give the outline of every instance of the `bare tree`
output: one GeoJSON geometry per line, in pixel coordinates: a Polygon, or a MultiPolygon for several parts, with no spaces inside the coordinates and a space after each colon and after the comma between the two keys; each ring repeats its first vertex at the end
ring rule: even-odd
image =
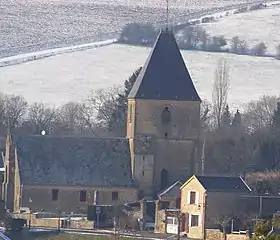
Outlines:
{"type": "Polygon", "coordinates": [[[236,36],[231,39],[231,46],[232,52],[242,54],[246,54],[248,51],[248,46],[246,41],[245,40],[241,40],[238,36],[236,36]]]}
{"type": "Polygon", "coordinates": [[[54,123],[55,123],[57,117],[56,110],[55,108],[48,107],[42,103],[34,103],[29,107],[28,112],[28,116],[27,116],[29,121],[35,128],[36,133],[38,133],[43,130],[50,134],[54,127],[54,123]]]}
{"type": "Polygon", "coordinates": [[[71,102],[70,102],[63,105],[59,108],[57,110],[57,117],[55,129],[56,134],[69,135],[74,135],[77,133],[81,133],[85,127],[85,125],[83,121],[82,122],[83,116],[82,118],[80,114],[82,111],[83,105],[79,103],[71,102]]]}
{"type": "Polygon", "coordinates": [[[94,105],[91,105],[89,101],[82,103],[79,106],[78,110],[79,118],[85,127],[89,129],[93,135],[98,136],[98,135],[95,130],[97,123],[96,117],[97,113],[97,112],[94,105]]]}
{"type": "Polygon", "coordinates": [[[5,106],[5,97],[4,95],[0,93],[0,121],[3,122],[4,120],[5,106]]]}
{"type": "Polygon", "coordinates": [[[231,41],[231,48],[234,53],[236,53],[239,45],[239,42],[240,40],[238,36],[236,36],[232,38],[231,41]]]}
{"type": "Polygon", "coordinates": [[[218,66],[215,73],[215,79],[213,85],[212,99],[213,105],[213,112],[215,120],[216,125],[220,128],[222,115],[227,105],[227,101],[229,89],[229,69],[226,60],[223,58],[221,58],[218,63],[218,66]]]}
{"type": "Polygon", "coordinates": [[[2,110],[3,112],[3,124],[7,127],[14,128],[18,126],[22,123],[24,117],[28,106],[27,102],[23,97],[19,96],[13,96],[6,95],[3,99],[3,103],[4,109],[2,110]]]}
{"type": "Polygon", "coordinates": [[[79,115],[81,119],[88,128],[96,135],[95,127],[98,126],[109,128],[108,124],[111,122],[113,114],[116,114],[118,105],[117,106],[118,97],[121,92],[121,87],[116,86],[106,89],[100,89],[92,92],[89,98],[80,106],[79,115]]]}
{"type": "Polygon", "coordinates": [[[248,45],[246,41],[244,40],[240,40],[238,48],[238,53],[243,54],[247,54],[249,50],[248,49],[248,45]]]}
{"type": "Polygon", "coordinates": [[[278,101],[279,101],[279,98],[275,96],[268,96],[264,95],[258,100],[249,102],[245,107],[244,118],[244,122],[245,126],[249,133],[250,132],[254,132],[262,128],[262,127],[271,126],[273,119],[274,112],[278,101]]]}
{"type": "Polygon", "coordinates": [[[200,113],[201,125],[204,127],[211,127],[213,123],[212,105],[207,99],[204,99],[201,104],[201,109],[200,113]]]}

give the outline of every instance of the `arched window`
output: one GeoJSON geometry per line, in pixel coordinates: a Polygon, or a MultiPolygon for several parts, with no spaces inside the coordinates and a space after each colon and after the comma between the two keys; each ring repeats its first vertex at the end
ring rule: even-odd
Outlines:
{"type": "Polygon", "coordinates": [[[162,169],[161,172],[161,189],[163,189],[167,187],[168,187],[169,177],[169,175],[168,170],[164,169],[162,169]]]}
{"type": "Polygon", "coordinates": [[[162,113],[161,116],[161,120],[162,124],[169,124],[171,121],[171,113],[168,107],[165,107],[165,108],[162,113]]]}

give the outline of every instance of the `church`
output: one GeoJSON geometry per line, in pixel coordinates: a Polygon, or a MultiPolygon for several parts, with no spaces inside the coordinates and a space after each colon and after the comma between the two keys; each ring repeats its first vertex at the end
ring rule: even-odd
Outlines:
{"type": "Polygon", "coordinates": [[[4,157],[5,172],[2,187],[2,198],[6,201],[7,207],[11,211],[17,212],[22,207],[27,207],[34,211],[43,211],[85,212],[88,205],[97,204],[120,204],[136,201],[146,197],[154,199],[157,194],[178,181],[184,181],[194,174],[199,174],[201,169],[200,154],[200,105],[201,101],[181,54],[172,31],[167,29],[161,31],[154,46],[143,67],[128,97],[127,132],[126,138],[69,137],[41,135],[23,136],[7,134],[4,157]]]}

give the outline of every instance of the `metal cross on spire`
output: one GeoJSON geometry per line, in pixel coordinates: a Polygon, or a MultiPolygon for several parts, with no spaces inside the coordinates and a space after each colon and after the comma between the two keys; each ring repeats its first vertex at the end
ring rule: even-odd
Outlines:
{"type": "Polygon", "coordinates": [[[169,0],[166,0],[166,30],[168,30],[169,20],[169,0]]]}

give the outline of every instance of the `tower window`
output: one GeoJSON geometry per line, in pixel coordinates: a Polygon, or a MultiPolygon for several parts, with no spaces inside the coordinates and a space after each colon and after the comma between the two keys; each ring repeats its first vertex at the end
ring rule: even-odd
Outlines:
{"type": "Polygon", "coordinates": [[[165,138],[167,138],[168,134],[169,133],[165,133],[165,138]]]}
{"type": "Polygon", "coordinates": [[[162,125],[163,124],[169,124],[171,121],[171,113],[168,107],[165,107],[165,108],[162,113],[161,116],[162,125]]]}
{"type": "Polygon", "coordinates": [[[53,189],[52,192],[52,201],[57,201],[58,200],[58,196],[59,190],[57,189],[53,189]]]}
{"type": "Polygon", "coordinates": [[[112,192],[112,200],[114,201],[118,200],[118,196],[119,198],[118,193],[119,192],[112,192]]]}
{"type": "Polygon", "coordinates": [[[82,190],[81,192],[80,190],[80,202],[86,202],[87,195],[87,191],[82,190]]]}

